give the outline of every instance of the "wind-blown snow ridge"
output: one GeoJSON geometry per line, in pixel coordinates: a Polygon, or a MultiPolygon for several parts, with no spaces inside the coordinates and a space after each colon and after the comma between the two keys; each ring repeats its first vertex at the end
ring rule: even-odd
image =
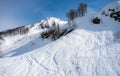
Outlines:
{"type": "MultiPolygon", "coordinates": [[[[32,27],[28,34],[27,34],[19,41],[9,47],[8,46],[6,50],[13,50],[8,53],[5,55],[9,57],[4,58],[0,58],[0,76],[120,76],[120,26],[120,22],[116,22],[113,18],[103,16],[101,13],[89,14],[81,18],[78,18],[74,19],[73,23],[75,24],[77,28],[73,31],[57,40],[52,42],[46,39],[43,39],[39,38],[39,34],[43,31],[40,27],[39,29],[40,22],[36,23],[34,27],[32,27]],[[101,19],[101,23],[99,24],[93,24],[91,20],[95,17],[99,17],[101,19]],[[25,51],[27,50],[28,52],[25,51]]],[[[44,22],[46,26],[47,22],[50,26],[50,21],[52,25],[52,20],[55,18],[47,18],[48,19],[44,21],[42,21],[44,25],[44,22]]],[[[61,22],[60,20],[60,24],[61,23],[63,27],[67,25],[66,22],[61,22]]],[[[59,24],[59,19],[55,19],[57,24],[57,21],[59,24]]],[[[120,4],[119,0],[117,3],[120,4]]],[[[112,6],[111,4],[108,6],[112,6]]],[[[4,47],[3,49],[6,47],[2,46],[4,47]]]]}

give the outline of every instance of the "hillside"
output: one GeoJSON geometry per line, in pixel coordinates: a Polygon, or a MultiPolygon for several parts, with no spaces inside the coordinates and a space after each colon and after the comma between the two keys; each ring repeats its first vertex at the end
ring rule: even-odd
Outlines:
{"type": "Polygon", "coordinates": [[[3,58],[0,58],[0,76],[120,76],[120,25],[119,18],[120,12],[119,14],[120,8],[120,1],[116,1],[107,5],[107,6],[100,11],[99,12],[91,13],[87,14],[86,16],[82,17],[75,18],[72,22],[75,26],[75,28],[70,26],[67,22],[54,18],[48,18],[32,25],[28,25],[29,30],[27,33],[23,34],[19,34],[19,32],[15,35],[11,35],[9,34],[5,35],[1,35],[3,39],[3,41],[1,38],[1,50],[3,53],[3,58]],[[48,32],[55,27],[52,26],[54,25],[59,26],[60,30],[59,29],[60,33],[61,36],[59,37],[55,40],[51,40],[51,36],[46,38],[46,37],[42,38],[41,35],[44,32],[48,32]],[[93,23],[93,21],[96,17],[100,19],[100,23],[93,23]],[[109,11],[109,9],[114,9],[114,13],[113,11],[109,11]]]}

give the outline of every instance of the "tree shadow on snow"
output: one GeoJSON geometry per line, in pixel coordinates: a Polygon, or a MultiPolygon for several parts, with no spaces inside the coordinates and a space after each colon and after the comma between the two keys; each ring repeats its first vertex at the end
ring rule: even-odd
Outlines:
{"type": "Polygon", "coordinates": [[[33,40],[22,46],[16,49],[5,54],[6,55],[11,55],[8,57],[12,57],[21,55],[34,50],[44,46],[48,43],[50,42],[43,40],[39,38],[38,38],[34,40],[33,40]]]}

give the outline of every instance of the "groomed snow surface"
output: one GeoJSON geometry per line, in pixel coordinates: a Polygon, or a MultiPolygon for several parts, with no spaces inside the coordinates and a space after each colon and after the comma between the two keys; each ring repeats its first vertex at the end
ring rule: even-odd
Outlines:
{"type": "MultiPolygon", "coordinates": [[[[36,33],[35,29],[34,29],[30,32],[34,31],[34,33],[30,33],[26,35],[17,37],[17,36],[13,38],[11,37],[6,38],[6,40],[9,39],[8,41],[11,41],[9,44],[5,41],[6,45],[3,45],[2,48],[4,50],[5,54],[4,53],[4,58],[0,58],[0,76],[120,76],[120,26],[120,22],[118,22],[114,21],[114,19],[107,17],[105,17],[99,14],[95,13],[91,14],[89,14],[84,17],[78,18],[75,19],[74,22],[76,26],[76,29],[70,33],[65,36],[64,36],[57,40],[52,42],[48,39],[41,39],[39,36],[38,29],[36,33]],[[102,21],[100,24],[94,24],[90,21],[96,16],[100,17],[102,21]],[[14,42],[13,44],[11,40],[13,40],[14,41],[15,39],[19,40],[14,42]],[[119,35],[119,36],[115,36],[118,35],[119,35]]],[[[118,3],[120,3],[119,0],[118,3]]],[[[63,23],[62,26],[64,26],[63,23]]]]}

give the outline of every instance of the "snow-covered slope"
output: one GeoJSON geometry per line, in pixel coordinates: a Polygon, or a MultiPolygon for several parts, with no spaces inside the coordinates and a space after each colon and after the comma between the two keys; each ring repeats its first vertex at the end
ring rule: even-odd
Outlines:
{"type": "Polygon", "coordinates": [[[120,11],[120,1],[119,0],[114,2],[113,2],[109,4],[101,10],[101,11],[105,10],[103,11],[109,12],[109,9],[115,9],[116,12],[117,10],[120,11]]]}
{"type": "MultiPolygon", "coordinates": [[[[43,39],[39,38],[39,33],[37,32],[41,29],[37,30],[35,27],[39,28],[39,23],[38,23],[32,28],[31,29],[31,33],[25,35],[24,38],[20,38],[22,39],[17,42],[13,43],[9,42],[10,43],[9,47],[4,46],[1,48],[12,51],[8,52],[4,55],[9,57],[0,58],[0,76],[120,76],[120,22],[118,22],[111,18],[107,16],[103,16],[100,11],[97,13],[89,14],[83,17],[74,19],[73,23],[74,22],[76,26],[76,29],[70,33],[62,37],[57,40],[52,42],[46,39],[42,40],[43,39]],[[99,17],[101,20],[100,24],[94,24],[92,23],[92,19],[96,17],[99,17]],[[36,33],[32,33],[33,31],[36,33]]],[[[120,1],[119,1],[109,4],[110,7],[113,6],[120,6],[120,1]],[[117,3],[116,5],[112,4],[117,3]]],[[[60,25],[63,26],[68,25],[64,21],[63,24],[60,25]]],[[[43,21],[43,25],[45,23],[46,26],[46,24],[47,23],[43,21]]],[[[7,43],[9,41],[6,41],[6,45],[7,43]]],[[[14,40],[12,37],[11,40],[13,39],[14,40]]]]}
{"type": "Polygon", "coordinates": [[[31,25],[29,25],[25,26],[29,28],[29,29],[28,33],[24,34],[20,35],[22,34],[12,35],[14,36],[9,35],[9,34],[5,36],[3,34],[3,40],[0,42],[2,42],[0,46],[0,52],[1,50],[2,54],[5,54],[4,57],[7,56],[18,55],[34,50],[31,48],[39,48],[52,41],[49,39],[45,40],[47,39],[42,39],[41,37],[41,33],[42,33],[48,30],[54,26],[52,26],[55,22],[55,24],[59,24],[61,31],[64,27],[67,28],[68,26],[66,21],[62,21],[59,19],[52,17],[50,18],[48,18],[44,20],[42,20],[39,22],[35,23],[31,25]],[[45,27],[44,29],[40,26],[42,26],[45,27]],[[50,28],[45,28],[47,27],[45,26],[49,27],[50,28]],[[12,50],[12,54],[11,52],[12,50]]]}

